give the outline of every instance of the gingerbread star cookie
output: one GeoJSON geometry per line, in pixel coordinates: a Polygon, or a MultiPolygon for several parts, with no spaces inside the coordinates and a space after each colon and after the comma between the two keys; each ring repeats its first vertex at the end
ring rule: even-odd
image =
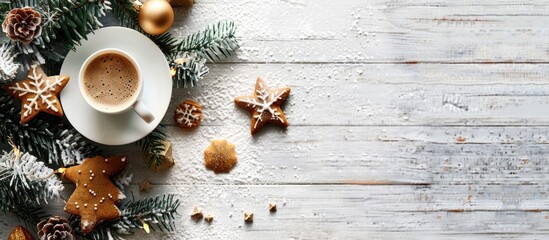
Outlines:
{"type": "Polygon", "coordinates": [[[116,187],[110,179],[111,176],[123,170],[127,164],[126,156],[118,156],[107,158],[96,156],[98,157],[84,159],[82,164],[62,170],[63,176],[76,184],[76,188],[67,202],[64,210],[71,214],[81,216],[80,228],[84,234],[89,234],[100,221],[114,220],[120,217],[121,213],[117,206],[120,202],[120,200],[125,198],[121,191],[116,187]]]}
{"type": "Polygon", "coordinates": [[[50,76],[48,77],[40,66],[32,64],[27,75],[27,79],[22,81],[8,84],[5,87],[9,94],[21,100],[22,101],[21,110],[21,123],[26,123],[39,114],[37,113],[43,112],[57,116],[63,116],[63,111],[59,100],[57,96],[69,81],[70,77],[66,75],[50,76]]]}
{"type": "Polygon", "coordinates": [[[235,103],[239,106],[244,108],[252,113],[251,133],[254,134],[260,130],[264,126],[268,123],[272,123],[284,127],[288,127],[288,122],[281,108],[281,104],[285,101],[289,94],[291,89],[287,87],[275,89],[270,89],[261,78],[257,78],[254,94],[250,96],[241,96],[234,99],[235,103]]]}

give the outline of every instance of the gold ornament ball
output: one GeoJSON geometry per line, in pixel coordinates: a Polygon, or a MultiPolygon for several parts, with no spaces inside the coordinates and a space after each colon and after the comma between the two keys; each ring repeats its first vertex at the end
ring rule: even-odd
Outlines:
{"type": "Polygon", "coordinates": [[[172,8],[168,1],[164,0],[147,0],[140,9],[138,18],[139,24],[144,31],[149,34],[154,35],[159,35],[169,30],[172,25],[174,21],[174,13],[172,8]]]}

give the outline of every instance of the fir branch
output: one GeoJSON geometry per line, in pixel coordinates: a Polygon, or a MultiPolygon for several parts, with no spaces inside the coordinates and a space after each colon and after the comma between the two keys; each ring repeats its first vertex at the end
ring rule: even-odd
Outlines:
{"type": "Polygon", "coordinates": [[[122,26],[134,29],[148,36],[164,53],[167,57],[174,72],[172,79],[176,87],[194,87],[198,81],[208,73],[208,69],[205,65],[205,59],[212,61],[222,60],[234,54],[239,47],[235,36],[236,28],[233,22],[227,21],[223,21],[208,27],[202,31],[191,35],[182,40],[175,37],[169,32],[156,36],[145,33],[138,23],[138,14],[130,0],[114,0],[112,3],[112,9],[122,26]],[[183,63],[176,61],[180,59],[192,59],[183,63]]]}
{"type": "Polygon", "coordinates": [[[47,217],[48,217],[48,215],[42,208],[38,206],[34,207],[30,207],[29,205],[22,205],[20,206],[16,206],[11,209],[11,213],[19,219],[17,220],[24,222],[27,228],[31,231],[35,229],[37,225],[40,221],[41,220],[47,217]]]}
{"type": "Polygon", "coordinates": [[[19,54],[13,50],[15,50],[14,46],[8,43],[5,43],[0,46],[0,83],[4,83],[10,81],[15,78],[17,72],[21,65],[15,61],[16,57],[19,54]]]}
{"type": "Polygon", "coordinates": [[[5,18],[6,13],[10,11],[11,9],[10,5],[10,1],[6,0],[1,0],[0,3],[0,22],[3,22],[5,18]]]}
{"type": "Polygon", "coordinates": [[[22,153],[16,149],[8,153],[4,152],[0,157],[0,196],[2,196],[2,201],[0,201],[0,210],[4,213],[12,212],[18,219],[25,221],[29,226],[33,226],[45,215],[38,206],[42,203],[47,203],[49,199],[59,198],[59,194],[64,188],[60,180],[54,174],[53,170],[45,166],[43,162],[37,160],[37,158],[27,153],[22,153]]]}
{"type": "Polygon", "coordinates": [[[97,153],[97,147],[79,133],[71,126],[62,122],[63,121],[59,118],[43,114],[26,124],[20,124],[20,103],[10,96],[2,89],[0,89],[0,142],[6,143],[8,138],[12,138],[13,142],[24,152],[28,152],[51,163],[63,166],[75,164],[83,160],[83,158],[92,156],[97,153]]]}
{"type": "Polygon", "coordinates": [[[20,154],[18,149],[9,153],[5,153],[0,158],[0,180],[6,187],[6,183],[10,190],[14,190],[15,192],[24,193],[24,199],[23,203],[33,203],[40,204],[42,201],[47,203],[49,199],[59,197],[59,192],[63,190],[63,186],[57,177],[53,174],[53,170],[45,166],[44,167],[44,162],[37,161],[37,158],[27,153],[20,154]]]}
{"type": "Polygon", "coordinates": [[[130,172],[130,167],[126,167],[123,171],[116,175],[113,179],[114,184],[122,191],[124,191],[125,188],[130,185],[133,178],[133,173],[130,172]]]}
{"type": "Polygon", "coordinates": [[[177,212],[177,210],[180,204],[179,199],[175,199],[173,194],[169,194],[162,197],[158,196],[155,198],[146,198],[142,200],[135,201],[131,201],[122,208],[122,214],[121,219],[112,225],[116,232],[123,234],[132,233],[133,229],[138,228],[142,228],[144,222],[148,224],[150,228],[154,231],[157,229],[160,231],[174,231],[174,222],[177,212]]]}
{"type": "Polygon", "coordinates": [[[197,82],[207,74],[209,70],[205,65],[206,59],[212,62],[226,58],[234,54],[239,47],[235,36],[236,28],[233,22],[226,22],[222,21],[209,27],[202,31],[191,35],[180,41],[177,46],[167,53],[172,71],[176,71],[172,75],[172,79],[176,87],[192,87],[196,86],[197,82]]]}
{"type": "Polygon", "coordinates": [[[144,156],[147,157],[147,167],[150,168],[153,164],[156,166],[160,166],[163,160],[161,155],[164,150],[165,152],[165,142],[167,141],[168,137],[165,126],[160,124],[155,130],[142,139],[137,142],[137,143],[142,149],[144,156]]]}
{"type": "Polygon", "coordinates": [[[79,219],[76,215],[69,218],[76,234],[89,239],[122,239],[121,235],[126,235],[133,234],[136,229],[143,229],[144,222],[154,231],[158,230],[164,232],[173,231],[175,226],[174,222],[177,215],[177,211],[180,205],[179,199],[176,199],[174,194],[161,195],[154,198],[147,198],[136,201],[133,200],[125,204],[120,207],[121,213],[121,217],[117,220],[103,223],[99,225],[88,235],[82,235],[79,225],[79,219]]]}
{"type": "Polygon", "coordinates": [[[27,203],[30,205],[35,204],[37,205],[43,202],[47,203],[48,199],[59,198],[59,193],[64,187],[54,174],[53,170],[45,166],[43,162],[37,160],[37,158],[27,153],[20,154],[19,150],[15,150],[9,153],[4,153],[0,158],[0,185],[2,188],[0,191],[4,191],[7,193],[13,191],[18,193],[19,197],[14,198],[16,203],[27,203]]]}
{"type": "Polygon", "coordinates": [[[173,80],[174,83],[177,88],[183,87],[184,88],[191,87],[195,87],[198,81],[202,79],[209,71],[209,68],[205,65],[206,59],[199,56],[188,54],[190,53],[185,52],[181,57],[175,60],[170,62],[170,66],[172,70],[173,80]]]}
{"type": "Polygon", "coordinates": [[[229,57],[234,54],[239,47],[235,34],[236,32],[236,27],[233,21],[221,21],[216,24],[209,26],[204,30],[200,32],[187,36],[186,38],[179,42],[175,50],[170,53],[172,56],[187,52],[201,56],[213,62],[214,61],[221,60],[229,57]]]}

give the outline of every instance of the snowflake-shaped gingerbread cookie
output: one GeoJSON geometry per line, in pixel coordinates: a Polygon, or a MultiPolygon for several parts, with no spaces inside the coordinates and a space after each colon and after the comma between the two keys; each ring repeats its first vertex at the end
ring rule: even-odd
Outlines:
{"type": "Polygon", "coordinates": [[[200,105],[196,102],[192,100],[187,100],[179,104],[174,113],[174,119],[180,128],[187,129],[193,128],[198,126],[202,119],[202,109],[200,105]]]}
{"type": "Polygon", "coordinates": [[[270,89],[261,78],[257,78],[254,94],[250,96],[241,96],[234,99],[235,103],[239,106],[244,108],[252,113],[251,133],[254,134],[259,131],[262,127],[268,123],[272,123],[284,127],[288,127],[288,122],[281,108],[281,104],[286,100],[290,93],[291,89],[287,87],[275,89],[270,89]]]}
{"type": "Polygon", "coordinates": [[[69,81],[70,77],[65,75],[51,76],[46,76],[46,75],[41,67],[37,65],[31,65],[26,80],[8,84],[5,87],[9,94],[21,100],[22,101],[21,110],[21,123],[26,123],[36,116],[39,112],[45,112],[57,116],[63,116],[63,111],[59,100],[57,96],[69,81]]]}

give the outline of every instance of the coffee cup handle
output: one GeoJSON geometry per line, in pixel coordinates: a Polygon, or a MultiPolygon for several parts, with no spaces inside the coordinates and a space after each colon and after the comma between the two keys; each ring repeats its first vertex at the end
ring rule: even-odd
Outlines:
{"type": "Polygon", "coordinates": [[[138,100],[134,105],[133,108],[134,110],[145,122],[150,123],[155,119],[154,115],[151,112],[143,103],[138,100]]]}

